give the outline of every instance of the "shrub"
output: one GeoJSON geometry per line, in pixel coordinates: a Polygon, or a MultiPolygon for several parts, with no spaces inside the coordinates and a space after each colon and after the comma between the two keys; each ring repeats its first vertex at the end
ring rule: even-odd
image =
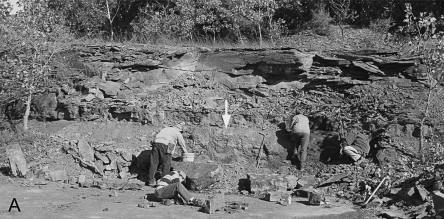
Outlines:
{"type": "Polygon", "coordinates": [[[273,22],[270,24],[268,36],[271,42],[274,43],[280,40],[282,36],[287,34],[288,32],[288,30],[286,26],[285,25],[285,21],[281,19],[277,19],[279,20],[273,22]]]}
{"type": "Polygon", "coordinates": [[[320,7],[320,8],[312,12],[312,18],[308,23],[306,28],[310,29],[315,33],[319,35],[326,36],[331,34],[331,28],[330,23],[332,19],[329,13],[322,7],[320,7]]]}
{"type": "Polygon", "coordinates": [[[373,21],[371,21],[369,28],[374,31],[378,33],[388,33],[390,28],[391,28],[393,22],[391,18],[388,18],[384,19],[377,19],[373,21]]]}

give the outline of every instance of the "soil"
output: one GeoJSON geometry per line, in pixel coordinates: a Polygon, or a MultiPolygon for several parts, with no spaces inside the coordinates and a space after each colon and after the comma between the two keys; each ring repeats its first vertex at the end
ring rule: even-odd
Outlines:
{"type": "Polygon", "coordinates": [[[148,214],[150,218],[274,218],[362,218],[363,214],[358,212],[351,208],[351,204],[340,200],[333,200],[328,208],[304,205],[302,200],[294,200],[290,206],[285,206],[249,197],[234,195],[225,195],[225,201],[248,203],[248,208],[229,213],[219,210],[215,214],[209,215],[200,211],[199,207],[175,204],[166,206],[158,202],[151,202],[144,199],[144,194],[153,194],[153,188],[145,187],[140,191],[117,190],[107,190],[92,188],[79,188],[75,185],[46,182],[31,180],[13,180],[7,177],[1,176],[0,197],[0,218],[9,218],[146,218],[148,214]],[[16,201],[10,211],[9,210],[14,197],[16,201]],[[138,207],[145,204],[146,208],[138,207]]]}

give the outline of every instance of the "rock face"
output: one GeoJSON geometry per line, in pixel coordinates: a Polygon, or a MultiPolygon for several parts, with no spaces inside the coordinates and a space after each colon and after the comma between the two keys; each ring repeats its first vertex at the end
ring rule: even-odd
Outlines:
{"type": "MultiPolygon", "coordinates": [[[[156,49],[92,45],[73,48],[72,52],[66,53],[76,58],[78,63],[84,65],[86,77],[81,77],[73,88],[65,84],[59,91],[51,93],[40,101],[36,101],[36,108],[42,108],[44,118],[75,120],[73,119],[94,120],[111,118],[153,124],[162,124],[168,116],[165,112],[172,110],[180,113],[191,108],[193,116],[204,115],[219,109],[205,107],[213,105],[202,103],[192,96],[176,98],[179,94],[164,95],[163,104],[155,101],[144,101],[149,99],[154,100],[158,97],[148,95],[158,92],[165,94],[173,91],[164,88],[170,85],[177,89],[186,89],[190,87],[219,90],[218,95],[224,96],[228,89],[254,98],[261,97],[271,99],[278,97],[283,90],[302,89],[319,92],[328,95],[324,91],[326,87],[340,93],[352,86],[369,86],[373,82],[379,84],[386,79],[390,85],[402,84],[401,86],[416,86],[412,81],[422,81],[422,77],[416,77],[410,69],[417,66],[415,58],[399,58],[396,53],[376,51],[335,52],[315,55],[301,52],[295,49],[269,50],[206,50],[206,51],[179,49],[172,51],[156,49]],[[388,81],[402,73],[407,79],[399,79],[388,81]],[[183,101],[180,106],[175,100],[183,101]]],[[[255,108],[264,108],[273,110],[256,102],[257,106],[241,106],[253,114],[255,108]]],[[[241,120],[235,122],[246,124],[250,122],[244,112],[240,112],[241,120]]],[[[289,107],[284,103],[270,105],[275,108],[280,106],[289,107]]],[[[310,100],[306,100],[302,104],[311,105],[310,100]]],[[[198,122],[207,120],[198,117],[198,122]]],[[[410,118],[417,115],[405,115],[410,118]]],[[[421,69],[419,65],[416,69],[421,69]]]]}
{"type": "Polygon", "coordinates": [[[194,191],[200,191],[208,188],[215,183],[219,181],[221,176],[222,176],[223,170],[221,166],[217,164],[209,163],[199,163],[193,162],[195,163],[183,162],[173,162],[172,167],[177,170],[180,170],[185,172],[187,176],[186,183],[186,187],[194,191]]]}
{"type": "MultiPolygon", "coordinates": [[[[257,155],[260,145],[264,144],[268,154],[274,155],[286,154],[286,149],[279,144],[275,133],[270,133],[264,132],[264,135],[259,134],[260,130],[237,128],[230,128],[226,130],[214,127],[204,128],[198,127],[192,130],[192,135],[196,144],[202,145],[202,149],[199,150],[205,151],[218,160],[228,163],[237,159],[238,154],[253,156],[257,155]]],[[[218,121],[218,125],[222,126],[222,122],[218,121]]]]}
{"type": "Polygon", "coordinates": [[[27,163],[24,155],[19,144],[15,143],[8,146],[7,145],[6,153],[8,157],[11,173],[14,176],[25,176],[28,171],[27,163]]]}
{"type": "MultiPolygon", "coordinates": [[[[123,46],[75,46],[71,51],[80,67],[72,70],[77,73],[72,81],[51,92],[47,101],[40,102],[52,111],[56,111],[56,119],[77,120],[125,120],[144,124],[158,128],[180,121],[186,121],[188,128],[184,133],[187,144],[195,153],[225,164],[253,160],[257,157],[266,162],[276,159],[283,160],[293,145],[290,136],[282,127],[284,119],[296,110],[300,110],[310,118],[311,130],[319,135],[334,134],[339,128],[338,118],[344,118],[351,123],[360,123],[365,131],[373,134],[378,130],[386,130],[389,140],[383,145],[376,142],[380,150],[375,156],[382,165],[403,160],[399,150],[413,155],[417,150],[418,124],[423,114],[417,106],[422,106],[427,95],[421,74],[423,69],[416,58],[403,57],[393,52],[369,51],[333,51],[315,55],[292,49],[251,50],[245,49],[202,50],[186,48],[171,49],[123,46]],[[224,112],[224,100],[229,102],[229,112],[232,116],[229,126],[225,130],[221,116],[224,112]]],[[[126,178],[133,158],[116,149],[94,145],[93,150],[74,151],[97,172],[113,177],[126,178]]],[[[309,149],[309,161],[318,160],[319,145],[326,145],[337,151],[337,142],[332,143],[326,138],[312,138],[314,147],[309,149]]],[[[439,122],[426,120],[426,138],[442,132],[435,132],[439,122]]],[[[437,105],[441,106],[443,94],[437,94],[437,105]]]]}

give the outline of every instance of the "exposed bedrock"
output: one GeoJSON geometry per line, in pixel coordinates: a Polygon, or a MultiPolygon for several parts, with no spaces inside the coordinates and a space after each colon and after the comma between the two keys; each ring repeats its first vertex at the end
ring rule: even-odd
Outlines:
{"type": "MultiPolygon", "coordinates": [[[[364,129],[371,132],[384,128],[394,137],[408,137],[415,141],[422,116],[422,111],[427,91],[424,81],[424,70],[417,57],[401,57],[394,51],[337,51],[315,54],[303,52],[293,48],[252,50],[243,49],[221,50],[178,48],[180,49],[90,45],[92,46],[77,46],[56,56],[54,67],[61,77],[66,76],[70,80],[65,80],[63,85],[34,96],[32,116],[37,119],[56,120],[126,120],[159,127],[173,124],[178,121],[186,121],[189,125],[187,141],[194,144],[196,149],[207,152],[214,159],[228,162],[232,159],[240,159],[241,155],[254,156],[263,144],[266,156],[282,155],[289,146],[289,137],[282,128],[283,120],[297,108],[310,117],[312,131],[337,132],[339,119],[349,123],[361,123],[364,129]],[[224,129],[221,116],[224,112],[224,99],[229,101],[229,112],[232,116],[229,129],[224,129]]],[[[5,108],[8,118],[20,118],[24,105],[17,102],[5,108]]],[[[426,120],[427,137],[442,130],[440,120],[426,120]]],[[[322,143],[323,139],[312,139],[322,143]]],[[[413,142],[411,148],[418,147],[413,142]]]]}

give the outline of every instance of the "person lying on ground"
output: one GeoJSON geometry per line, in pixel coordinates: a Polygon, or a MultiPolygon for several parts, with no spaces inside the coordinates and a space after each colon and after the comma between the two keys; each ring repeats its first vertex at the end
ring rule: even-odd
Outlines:
{"type": "Polygon", "coordinates": [[[206,207],[206,200],[196,198],[193,194],[188,191],[182,183],[186,178],[186,174],[182,171],[172,171],[157,181],[157,186],[155,190],[154,196],[159,199],[170,199],[183,200],[185,204],[197,206],[202,207],[206,207]]]}
{"type": "Polygon", "coordinates": [[[341,142],[341,147],[340,154],[350,158],[356,165],[361,163],[370,151],[370,148],[368,136],[362,133],[356,128],[353,128],[348,130],[344,137],[342,137],[341,142]]]}
{"type": "Polygon", "coordinates": [[[186,123],[182,122],[173,127],[168,127],[161,130],[156,136],[152,146],[152,150],[150,156],[150,162],[148,170],[148,186],[156,186],[155,174],[160,164],[161,168],[161,177],[169,174],[171,166],[172,154],[174,154],[177,144],[179,144],[182,148],[184,153],[187,153],[185,142],[181,132],[182,132],[185,124],[186,123]]]}

